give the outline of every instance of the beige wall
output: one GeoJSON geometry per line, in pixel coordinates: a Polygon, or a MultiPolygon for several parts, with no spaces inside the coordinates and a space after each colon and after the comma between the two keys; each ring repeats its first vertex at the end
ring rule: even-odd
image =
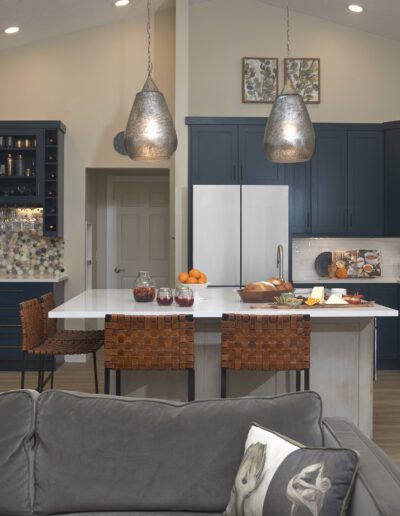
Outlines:
{"type": "MultiPolygon", "coordinates": [[[[273,7],[254,0],[210,0],[190,5],[189,111],[191,115],[236,116],[267,116],[272,106],[267,104],[241,104],[241,58],[245,56],[286,57],[286,10],[273,7]]],[[[328,122],[378,122],[400,118],[400,104],[397,100],[400,81],[400,69],[398,62],[400,43],[318,19],[291,12],[291,56],[296,57],[321,57],[321,104],[308,107],[313,121],[328,122]]]]}
{"type": "MultiPolygon", "coordinates": [[[[1,120],[31,120],[61,119],[67,126],[65,146],[65,265],[70,278],[66,286],[66,294],[68,298],[80,292],[84,284],[85,169],[89,167],[130,168],[144,165],[134,163],[126,157],[116,153],[113,148],[113,137],[119,130],[124,130],[135,93],[141,89],[146,77],[147,40],[145,32],[145,18],[137,15],[118,24],[112,24],[68,35],[0,53],[1,85],[0,106],[1,120]]],[[[154,41],[154,78],[170,106],[174,101],[175,33],[175,13],[164,11],[156,14],[154,41]]]]}

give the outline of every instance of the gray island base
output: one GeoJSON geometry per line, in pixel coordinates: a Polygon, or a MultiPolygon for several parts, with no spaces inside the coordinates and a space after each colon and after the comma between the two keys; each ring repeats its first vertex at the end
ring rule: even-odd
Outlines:
{"type": "MultiPolygon", "coordinates": [[[[67,319],[104,319],[105,314],[145,315],[194,314],[196,330],[195,341],[196,346],[195,381],[196,399],[207,399],[220,397],[220,321],[223,313],[239,313],[273,315],[306,314],[311,315],[311,356],[310,387],[322,396],[324,417],[331,416],[346,417],[368,435],[372,436],[374,360],[376,356],[375,325],[376,317],[397,317],[398,311],[377,305],[369,308],[332,308],[295,310],[251,309],[249,305],[241,302],[236,292],[230,288],[209,288],[196,299],[193,309],[183,309],[176,306],[160,307],[155,303],[134,303],[131,290],[88,290],[53,310],[49,317],[67,319]]],[[[128,396],[186,400],[187,371],[150,372],[122,371],[122,394],[128,396]]],[[[295,390],[295,373],[282,372],[228,371],[227,390],[228,397],[245,396],[267,396],[295,390]]]]}

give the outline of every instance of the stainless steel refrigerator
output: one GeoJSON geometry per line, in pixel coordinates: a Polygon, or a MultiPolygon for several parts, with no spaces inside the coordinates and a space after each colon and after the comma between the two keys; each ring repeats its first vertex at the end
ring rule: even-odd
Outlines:
{"type": "Polygon", "coordinates": [[[193,226],[193,244],[192,248],[193,266],[205,272],[210,283],[215,286],[237,286],[278,276],[277,257],[277,247],[283,245],[283,270],[285,279],[288,279],[288,254],[289,232],[288,199],[288,186],[240,185],[194,185],[193,190],[193,226]]]}

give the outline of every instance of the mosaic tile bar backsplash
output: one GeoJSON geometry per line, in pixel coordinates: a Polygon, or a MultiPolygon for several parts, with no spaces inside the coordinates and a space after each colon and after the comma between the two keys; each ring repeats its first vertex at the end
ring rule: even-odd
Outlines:
{"type": "Polygon", "coordinates": [[[62,238],[44,237],[42,233],[43,229],[43,212],[41,208],[30,209],[8,209],[0,209],[0,276],[8,275],[27,276],[54,275],[61,274],[64,270],[63,258],[64,254],[64,242],[62,238]]]}

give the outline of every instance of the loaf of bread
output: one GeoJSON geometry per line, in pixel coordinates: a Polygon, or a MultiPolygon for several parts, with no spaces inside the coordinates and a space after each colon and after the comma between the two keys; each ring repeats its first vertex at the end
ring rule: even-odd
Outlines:
{"type": "Polygon", "coordinates": [[[276,290],[276,289],[275,285],[269,282],[265,282],[264,281],[260,282],[256,282],[252,283],[246,285],[245,290],[250,291],[272,291],[276,290]]]}

